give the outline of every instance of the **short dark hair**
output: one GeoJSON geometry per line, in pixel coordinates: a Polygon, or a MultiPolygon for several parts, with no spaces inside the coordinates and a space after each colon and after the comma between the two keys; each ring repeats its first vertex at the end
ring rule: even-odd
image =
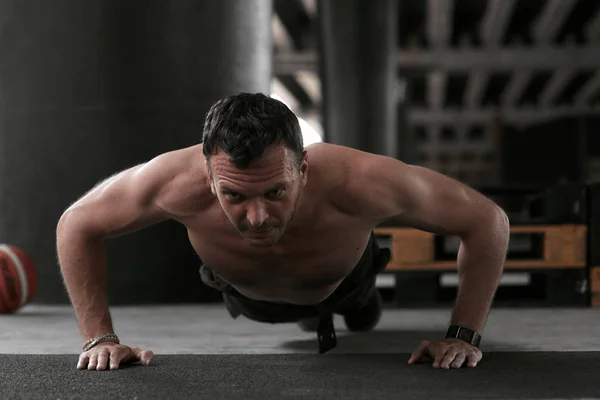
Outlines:
{"type": "Polygon", "coordinates": [[[282,102],[261,93],[240,93],[220,100],[213,104],[206,116],[202,138],[203,152],[207,160],[220,149],[230,156],[230,160],[236,167],[241,169],[246,168],[254,161],[260,158],[266,149],[272,144],[284,144],[287,148],[291,149],[296,157],[297,167],[300,167],[304,145],[300,126],[296,115],[282,102]]]}

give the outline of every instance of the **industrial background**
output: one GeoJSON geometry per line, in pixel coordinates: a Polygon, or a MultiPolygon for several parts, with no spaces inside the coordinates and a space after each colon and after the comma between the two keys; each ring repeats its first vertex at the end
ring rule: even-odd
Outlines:
{"type": "MultiPolygon", "coordinates": [[[[402,156],[410,162],[430,167],[474,185],[513,184],[550,184],[562,181],[598,181],[600,177],[600,141],[594,131],[598,129],[600,108],[600,2],[593,0],[480,0],[407,0],[398,2],[393,11],[398,21],[394,27],[398,124],[398,134],[410,141],[402,156]]],[[[273,91],[285,98],[296,112],[311,121],[322,135],[322,75],[319,71],[319,8],[316,0],[274,0],[275,12],[272,22],[275,53],[273,91]]]]}
{"type": "MultiPolygon", "coordinates": [[[[0,0],[0,398],[155,399],[277,399],[282,398],[339,399],[568,399],[597,398],[600,391],[600,121],[600,0],[0,0]],[[378,274],[368,318],[382,316],[370,332],[354,332],[341,315],[334,315],[339,345],[325,354],[318,354],[318,341],[332,336],[303,331],[297,324],[269,324],[242,317],[235,319],[227,312],[221,293],[203,284],[198,273],[203,262],[191,247],[185,226],[169,220],[124,236],[105,238],[107,300],[121,346],[101,344],[90,352],[113,347],[112,359],[131,353],[125,345],[155,352],[151,364],[123,363],[117,372],[76,370],[85,339],[68,296],[57,257],[57,223],[67,208],[101,180],[167,152],[199,144],[206,113],[216,100],[241,92],[264,93],[283,100],[300,119],[306,145],[321,141],[347,146],[427,167],[463,182],[496,201],[510,217],[510,242],[501,280],[487,319],[480,348],[484,357],[476,367],[442,372],[427,359],[409,366],[408,359],[421,343],[447,351],[439,342],[476,355],[476,349],[446,338],[459,282],[457,268],[458,238],[417,230],[391,222],[375,227],[375,239],[392,254],[384,272],[378,274]]],[[[98,336],[109,330],[105,318],[90,318],[98,336]]],[[[79,302],[105,306],[89,292],[79,302]]],[[[469,297],[473,315],[483,308],[469,297]]],[[[95,361],[83,359],[81,365],[96,368],[95,361]]],[[[98,283],[86,278],[85,290],[98,283]]]]}
{"type": "MultiPolygon", "coordinates": [[[[40,281],[34,303],[69,303],[57,262],[55,243],[56,223],[66,208],[103,178],[167,151],[198,143],[205,115],[212,102],[236,92],[265,92],[282,100],[300,117],[307,145],[316,141],[326,141],[393,157],[412,164],[422,165],[462,181],[494,199],[508,212],[512,225],[575,224],[584,231],[585,245],[561,251],[578,257],[557,262],[547,259],[552,235],[539,226],[535,232],[512,235],[509,258],[523,261],[515,272],[507,264],[506,279],[516,272],[529,275],[514,280],[528,287],[535,272],[545,281],[563,267],[573,275],[567,291],[577,304],[590,304],[595,285],[589,275],[600,262],[596,203],[600,176],[600,136],[595,132],[600,123],[600,2],[593,0],[372,0],[336,0],[110,1],[0,1],[0,211],[0,242],[17,246],[34,258],[40,281]],[[534,264],[534,259],[555,264],[534,264]]],[[[171,220],[127,236],[106,240],[110,304],[192,302],[220,299],[219,295],[201,285],[198,275],[200,261],[189,244],[186,230],[171,220]]],[[[417,273],[411,265],[391,263],[389,276],[381,275],[381,286],[399,289],[400,272],[417,273]]],[[[433,249],[417,256],[399,247],[395,253],[421,261],[448,278],[448,265],[429,264],[433,249]]],[[[389,232],[378,237],[382,245],[401,243],[389,232]]],[[[453,256],[457,243],[450,240],[440,248],[453,256]]],[[[574,234],[561,233],[563,243],[576,243],[574,234]]],[[[566,279],[559,273],[552,282],[566,279]]]]}

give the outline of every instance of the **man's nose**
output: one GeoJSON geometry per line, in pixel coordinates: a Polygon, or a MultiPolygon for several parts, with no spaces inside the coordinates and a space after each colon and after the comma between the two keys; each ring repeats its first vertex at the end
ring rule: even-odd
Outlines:
{"type": "Polygon", "coordinates": [[[255,201],[249,205],[247,210],[246,217],[249,223],[251,229],[257,229],[266,222],[268,218],[268,214],[266,206],[263,202],[255,201]]]}

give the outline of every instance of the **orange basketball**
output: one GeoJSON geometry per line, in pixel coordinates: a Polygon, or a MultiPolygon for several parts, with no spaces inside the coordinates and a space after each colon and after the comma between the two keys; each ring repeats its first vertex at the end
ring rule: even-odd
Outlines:
{"type": "Polygon", "coordinates": [[[38,285],[38,278],[36,269],[32,259],[23,251],[15,246],[4,244],[0,244],[0,313],[12,313],[29,303],[36,294],[38,285]]]}

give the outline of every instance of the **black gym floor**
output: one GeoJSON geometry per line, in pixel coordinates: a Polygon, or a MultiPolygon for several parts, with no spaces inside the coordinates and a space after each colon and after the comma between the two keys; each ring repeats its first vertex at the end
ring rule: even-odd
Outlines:
{"type": "Polygon", "coordinates": [[[118,307],[111,308],[116,329],[124,343],[154,350],[155,357],[151,366],[126,365],[115,371],[89,371],[76,369],[80,336],[70,307],[28,306],[19,313],[0,316],[0,399],[7,399],[222,399],[335,398],[362,399],[565,399],[600,398],[600,309],[492,309],[482,343],[484,358],[478,367],[446,370],[433,369],[429,360],[417,365],[407,365],[409,355],[420,340],[443,336],[450,313],[450,309],[424,310],[385,309],[382,321],[375,332],[354,335],[345,331],[340,317],[336,321],[339,343],[336,349],[324,355],[316,354],[316,340],[311,333],[301,332],[294,324],[266,325],[243,319],[231,320],[220,304],[200,306],[118,307]]]}

